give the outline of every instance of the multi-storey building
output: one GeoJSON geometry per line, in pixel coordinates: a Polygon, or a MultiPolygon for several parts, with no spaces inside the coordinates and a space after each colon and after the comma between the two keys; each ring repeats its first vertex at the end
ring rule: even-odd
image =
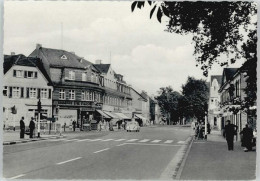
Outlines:
{"type": "Polygon", "coordinates": [[[84,123],[88,122],[93,119],[96,114],[98,114],[96,110],[101,110],[103,102],[102,97],[103,93],[102,84],[100,77],[100,72],[89,62],[83,58],[78,56],[73,52],[68,52],[64,50],[45,48],[38,44],[37,44],[36,48],[30,55],[30,57],[36,57],[41,59],[48,74],[52,82],[54,87],[53,92],[53,112],[56,118],[58,118],[57,122],[61,124],[71,125],[72,121],[77,121],[77,126],[78,124],[81,128],[84,123]]]}
{"type": "Polygon", "coordinates": [[[217,130],[221,130],[221,118],[219,117],[220,109],[220,94],[218,91],[221,85],[222,77],[221,75],[212,75],[210,79],[209,97],[208,110],[208,120],[211,127],[217,129],[217,130]]]}
{"type": "Polygon", "coordinates": [[[127,119],[131,119],[132,117],[131,107],[132,105],[132,98],[130,94],[130,88],[123,79],[123,75],[115,73],[110,64],[103,64],[102,65],[101,60],[97,60],[95,65],[94,63],[95,68],[101,72],[101,81],[102,87],[104,91],[103,98],[103,104],[102,111],[103,111],[111,117],[116,120],[115,122],[118,120],[127,119]]]}
{"type": "Polygon", "coordinates": [[[41,61],[39,58],[34,58],[26,57],[23,55],[4,55],[4,67],[3,88],[3,92],[4,122],[6,129],[8,126],[15,127],[19,127],[19,121],[23,116],[25,119],[25,125],[28,126],[31,119],[30,117],[37,118],[38,114],[37,104],[40,98],[42,107],[41,116],[45,118],[52,116],[52,93],[53,89],[51,81],[46,71],[45,70],[41,61]],[[11,107],[15,107],[16,111],[16,115],[11,113],[11,107]]]}
{"type": "Polygon", "coordinates": [[[236,108],[240,107],[241,101],[245,101],[244,100],[246,96],[244,89],[246,86],[245,78],[241,72],[236,68],[224,68],[222,76],[222,83],[219,92],[221,96],[221,114],[222,118],[221,123],[221,128],[223,129],[227,120],[229,120],[234,124],[238,126],[238,132],[239,130],[240,132],[247,122],[247,113],[243,111],[239,110],[241,111],[236,110],[236,108]]]}

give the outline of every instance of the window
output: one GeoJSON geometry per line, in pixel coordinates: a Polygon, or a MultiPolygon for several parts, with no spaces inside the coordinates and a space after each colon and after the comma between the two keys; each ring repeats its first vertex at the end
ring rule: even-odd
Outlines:
{"type": "Polygon", "coordinates": [[[61,100],[65,100],[65,90],[64,89],[60,89],[59,96],[60,101],[61,100]]]}
{"type": "Polygon", "coordinates": [[[36,98],[36,88],[30,88],[29,93],[29,97],[32,98],[36,98]]]}
{"type": "Polygon", "coordinates": [[[8,92],[7,94],[7,86],[4,86],[3,92],[3,96],[7,96],[8,92]]]}
{"type": "Polygon", "coordinates": [[[47,93],[47,89],[41,89],[41,98],[43,99],[47,99],[48,95],[47,93]]]}
{"type": "Polygon", "coordinates": [[[22,77],[22,72],[24,71],[20,70],[13,70],[13,76],[16,77],[22,77]]]}
{"type": "Polygon", "coordinates": [[[13,87],[13,94],[12,92],[13,98],[20,98],[20,88],[18,87],[13,87]]]}
{"type": "Polygon", "coordinates": [[[86,100],[85,99],[85,91],[82,91],[81,96],[82,101],[86,100]]]}
{"type": "Polygon", "coordinates": [[[66,55],[62,55],[61,58],[61,59],[66,60],[67,60],[67,59],[66,55]]]}
{"type": "Polygon", "coordinates": [[[69,90],[69,99],[71,100],[75,100],[75,90],[69,90]]]}
{"type": "Polygon", "coordinates": [[[91,82],[94,82],[94,74],[92,72],[91,77],[91,82]]]}
{"type": "Polygon", "coordinates": [[[90,96],[89,91],[86,91],[85,95],[85,99],[88,100],[90,100],[90,96]]]}
{"type": "Polygon", "coordinates": [[[87,74],[86,73],[82,73],[82,81],[87,81],[87,74]]]}
{"type": "Polygon", "coordinates": [[[34,72],[32,71],[28,71],[27,75],[29,79],[30,78],[34,78],[34,72]]]}
{"type": "Polygon", "coordinates": [[[89,100],[93,100],[93,96],[91,91],[89,94],[89,100]]]}
{"type": "Polygon", "coordinates": [[[69,80],[75,80],[75,72],[73,71],[69,71],[69,80]]]}

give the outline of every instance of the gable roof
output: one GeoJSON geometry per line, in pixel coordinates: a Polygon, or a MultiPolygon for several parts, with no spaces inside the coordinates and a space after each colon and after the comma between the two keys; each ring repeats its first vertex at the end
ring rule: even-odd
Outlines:
{"type": "Polygon", "coordinates": [[[222,82],[222,75],[212,75],[211,78],[210,84],[212,84],[212,83],[215,78],[220,86],[222,82]]]}
{"type": "Polygon", "coordinates": [[[224,68],[223,71],[223,73],[221,85],[222,85],[226,84],[224,83],[227,82],[232,79],[236,72],[237,72],[238,68],[224,68]],[[226,81],[224,82],[225,79],[223,78],[226,78],[226,81]]]}
{"type": "Polygon", "coordinates": [[[49,83],[49,85],[52,85],[52,82],[45,69],[42,62],[39,58],[29,57],[27,57],[21,54],[17,55],[4,55],[4,74],[9,70],[10,70],[11,67],[15,65],[31,67],[35,67],[39,69],[45,77],[49,83]]]}
{"type": "Polygon", "coordinates": [[[132,90],[134,90],[132,91],[139,95],[141,99],[142,99],[146,102],[147,101],[146,97],[145,97],[133,88],[131,87],[129,88],[132,90]]]}
{"type": "Polygon", "coordinates": [[[102,73],[108,74],[107,73],[110,67],[110,64],[94,64],[95,67],[102,73]]]}

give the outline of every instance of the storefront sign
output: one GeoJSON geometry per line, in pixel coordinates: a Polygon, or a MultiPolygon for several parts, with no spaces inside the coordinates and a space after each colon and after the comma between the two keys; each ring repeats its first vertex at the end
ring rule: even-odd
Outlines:
{"type": "Polygon", "coordinates": [[[102,107],[102,103],[97,103],[84,101],[80,101],[66,100],[56,100],[58,101],[53,101],[53,104],[55,105],[74,106],[82,106],[86,107],[91,108],[101,109],[102,107]]]}

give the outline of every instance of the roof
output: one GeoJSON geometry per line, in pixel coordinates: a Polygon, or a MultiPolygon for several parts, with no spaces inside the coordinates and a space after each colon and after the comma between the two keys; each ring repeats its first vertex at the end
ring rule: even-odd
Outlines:
{"type": "Polygon", "coordinates": [[[236,72],[237,72],[238,68],[224,68],[223,73],[221,84],[222,85],[224,85],[225,84],[224,79],[225,78],[226,78],[226,82],[232,79],[236,72]]]}
{"type": "Polygon", "coordinates": [[[212,84],[212,82],[215,78],[220,86],[221,82],[222,84],[222,75],[213,75],[212,74],[210,83],[212,84]]]}
{"type": "Polygon", "coordinates": [[[130,87],[131,89],[132,90],[138,94],[144,101],[147,101],[146,97],[145,97],[134,89],[135,88],[130,87]]]}
{"type": "Polygon", "coordinates": [[[110,64],[94,64],[94,65],[101,73],[105,73],[105,75],[108,71],[110,67],[110,64]]]}
{"type": "Polygon", "coordinates": [[[52,82],[46,71],[42,62],[39,58],[29,57],[27,57],[21,54],[17,55],[4,55],[4,75],[12,66],[16,65],[23,66],[33,67],[37,67],[42,73],[51,85],[52,83],[52,82]]]}
{"type": "Polygon", "coordinates": [[[86,60],[82,57],[77,56],[75,53],[69,52],[64,50],[54,49],[41,47],[39,48],[37,50],[37,48],[28,56],[33,57],[37,57],[46,60],[50,67],[64,67],[71,68],[84,69],[88,66],[91,66],[94,70],[98,71],[96,69],[92,67],[92,63],[86,60]]]}

